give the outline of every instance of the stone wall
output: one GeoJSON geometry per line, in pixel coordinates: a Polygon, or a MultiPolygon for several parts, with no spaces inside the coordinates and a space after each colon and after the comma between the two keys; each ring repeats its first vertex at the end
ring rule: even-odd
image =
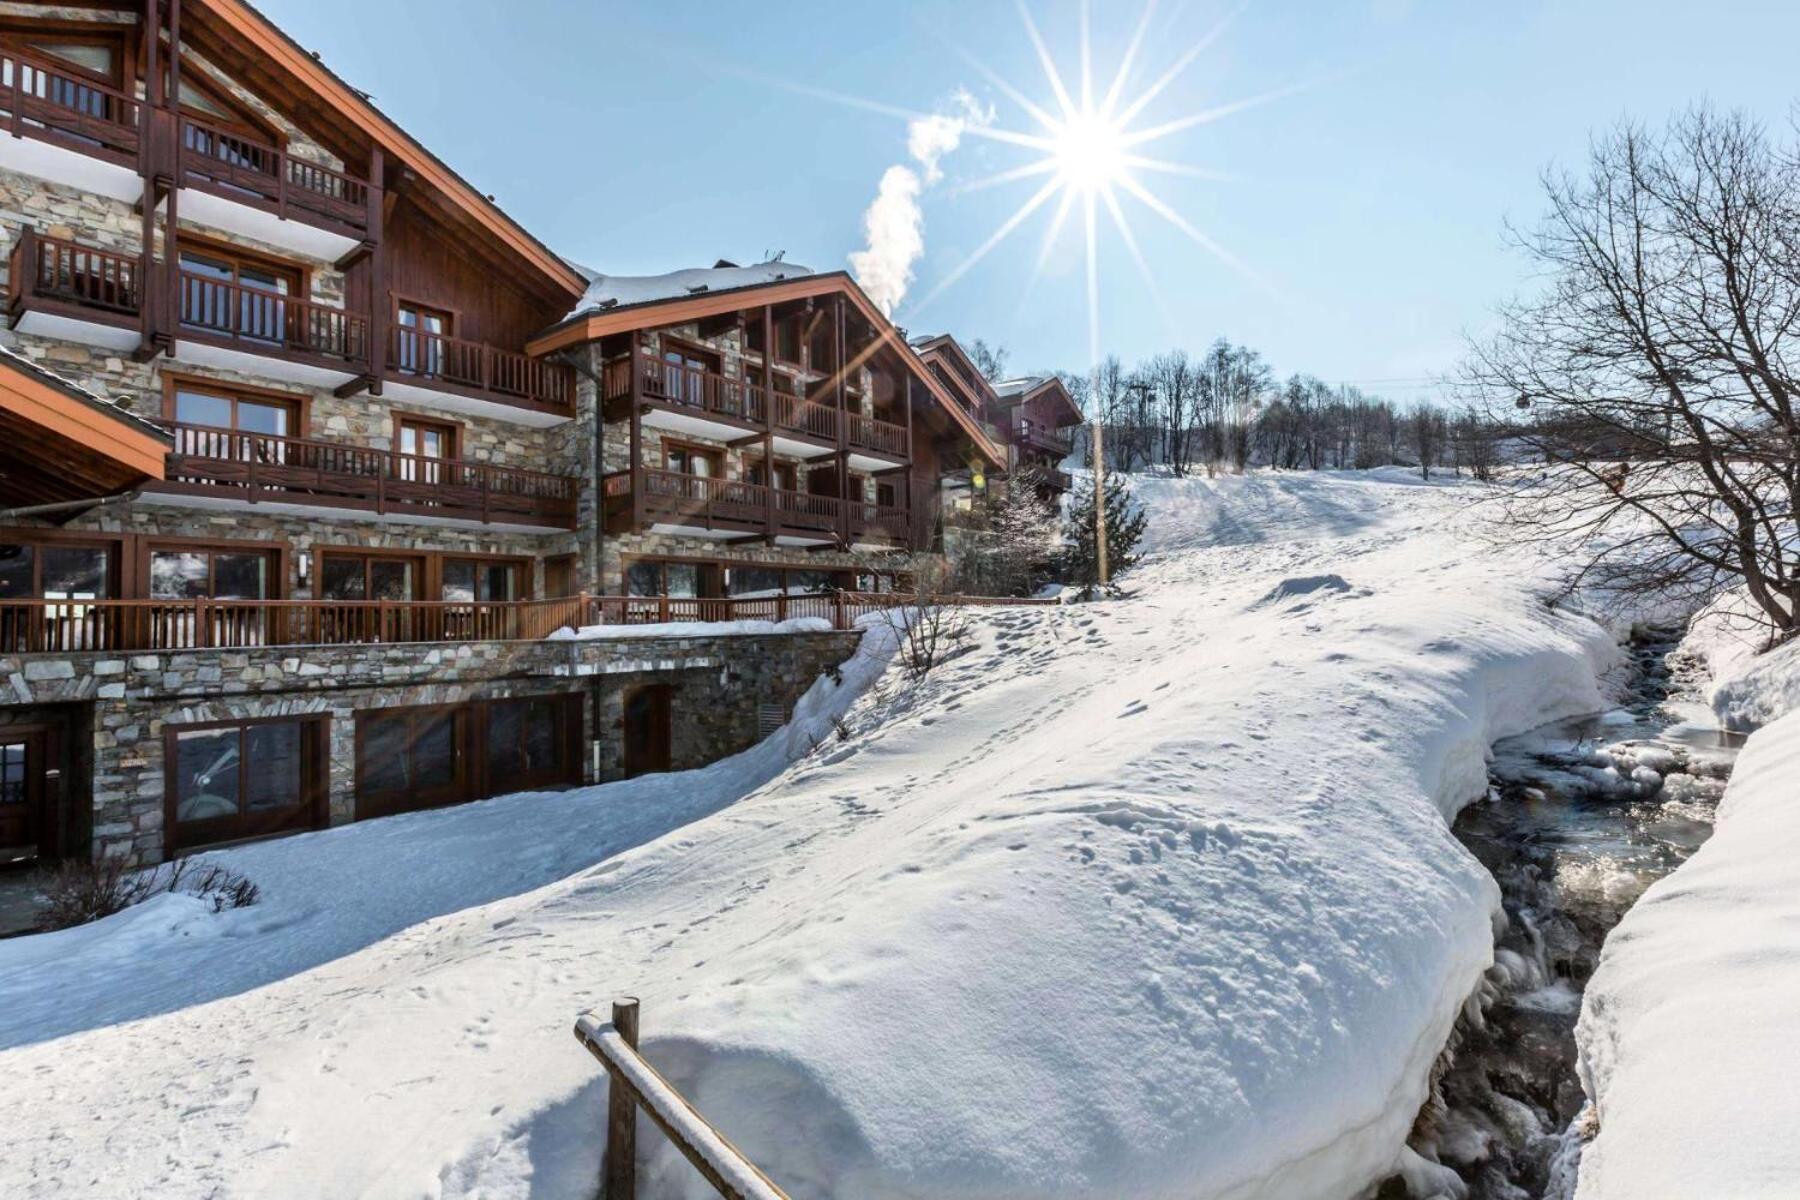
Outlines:
{"type": "Polygon", "coordinates": [[[164,857],[164,730],[171,725],[323,713],[331,717],[329,811],[332,824],[355,820],[355,714],[373,709],[576,692],[584,694],[583,775],[591,781],[622,776],[622,702],[629,689],[651,682],[673,685],[673,767],[694,768],[745,748],[757,740],[758,704],[777,705],[784,716],[815,679],[854,653],[858,633],[607,638],[598,641],[296,647],[122,655],[0,656],[0,678],[5,689],[0,716],[28,707],[81,705],[91,719],[91,786],[91,815],[92,852],[150,864],[164,857]]]}

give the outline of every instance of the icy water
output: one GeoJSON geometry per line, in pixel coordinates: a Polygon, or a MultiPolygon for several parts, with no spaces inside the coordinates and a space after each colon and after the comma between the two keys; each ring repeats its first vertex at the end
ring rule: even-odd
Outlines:
{"type": "Polygon", "coordinates": [[[1497,744],[1488,800],[1469,806],[1454,824],[1455,835],[1492,871],[1502,890],[1507,926],[1497,934],[1495,965],[1465,1011],[1437,1069],[1432,1100],[1420,1116],[1411,1144],[1457,1172],[1472,1200],[1558,1200],[1572,1193],[1584,1117],[1574,1038],[1582,995],[1607,934],[1649,885],[1678,866],[1711,834],[1713,814],[1742,737],[1720,733],[1691,685],[1692,667],[1673,655],[1677,630],[1650,630],[1635,639],[1627,706],[1595,717],[1554,724],[1497,744]]]}

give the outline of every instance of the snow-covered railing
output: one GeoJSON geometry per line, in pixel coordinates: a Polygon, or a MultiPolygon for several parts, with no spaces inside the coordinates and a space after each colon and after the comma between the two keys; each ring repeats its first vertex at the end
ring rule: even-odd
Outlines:
{"type": "Polygon", "coordinates": [[[720,1195],[731,1200],[788,1200],[788,1196],[726,1139],[663,1077],[638,1053],[639,1005],[634,997],[613,1002],[611,1022],[602,1023],[592,1012],[578,1017],[574,1035],[609,1073],[609,1102],[601,1200],[636,1200],[636,1115],[640,1107],[720,1195]]]}

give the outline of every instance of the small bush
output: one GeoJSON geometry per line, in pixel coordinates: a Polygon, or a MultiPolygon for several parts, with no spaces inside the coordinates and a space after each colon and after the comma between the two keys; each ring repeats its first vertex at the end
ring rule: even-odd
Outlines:
{"type": "Polygon", "coordinates": [[[46,931],[69,928],[107,917],[163,892],[179,892],[195,895],[209,902],[214,913],[255,904],[260,894],[258,886],[239,872],[213,863],[190,872],[192,860],[184,859],[152,869],[133,868],[122,857],[106,856],[93,861],[65,862],[47,871],[40,886],[45,903],[36,920],[39,928],[46,931]]]}

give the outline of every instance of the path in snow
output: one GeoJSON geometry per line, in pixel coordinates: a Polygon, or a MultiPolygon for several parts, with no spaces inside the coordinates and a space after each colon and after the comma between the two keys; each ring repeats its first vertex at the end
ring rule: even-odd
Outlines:
{"type": "MultiPolygon", "coordinates": [[[[245,919],[217,921],[166,903],[36,953],[12,1050],[0,1055],[0,1193],[190,1196],[589,1196],[596,1169],[604,1085],[568,1032],[576,1012],[628,991],[643,997],[647,1053],[794,1196],[1346,1196],[1389,1171],[1424,1092],[1426,1071],[1491,953],[1492,880],[1450,836],[1445,815],[1482,789],[1489,741],[1599,704],[1592,671],[1612,649],[1591,621],[1547,611],[1534,595],[1535,566],[1459,533],[1459,493],[1381,474],[1151,483],[1159,554],[1135,575],[1127,602],[981,613],[972,647],[911,693],[860,702],[851,729],[736,805],[697,775],[500,802],[489,825],[459,809],[256,847],[268,899],[245,919]],[[328,855],[364,855],[368,867],[348,894],[307,878],[328,855]],[[400,839],[434,895],[403,929],[414,880],[381,864],[400,839]],[[185,955],[147,1004],[126,998],[145,962],[185,955]]],[[[684,1171],[662,1154],[650,1174],[674,1192],[684,1171]]],[[[18,979],[12,945],[0,945],[0,979],[18,979]]]]}

